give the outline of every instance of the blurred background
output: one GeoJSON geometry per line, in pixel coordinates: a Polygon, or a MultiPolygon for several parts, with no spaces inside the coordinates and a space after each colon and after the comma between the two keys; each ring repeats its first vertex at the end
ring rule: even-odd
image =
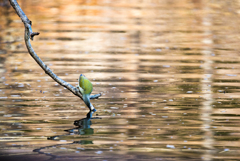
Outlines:
{"type": "Polygon", "coordinates": [[[240,44],[240,0],[94,0],[77,0],[73,1],[59,0],[17,0],[20,6],[33,24],[33,31],[41,33],[32,40],[32,46],[38,55],[58,76],[76,87],[79,75],[84,74],[94,85],[93,95],[103,91],[103,96],[96,100],[90,101],[98,111],[92,115],[96,118],[91,120],[85,118],[88,110],[83,101],[55,82],[43,71],[27,52],[24,41],[24,27],[22,22],[8,2],[4,0],[0,0],[0,158],[7,160],[49,160],[126,160],[240,160],[240,110],[239,106],[240,88],[240,44]]]}

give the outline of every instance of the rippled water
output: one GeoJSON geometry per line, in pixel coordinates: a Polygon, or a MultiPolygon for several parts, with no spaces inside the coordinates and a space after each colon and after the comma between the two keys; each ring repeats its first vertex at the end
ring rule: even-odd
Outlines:
{"type": "Polygon", "coordinates": [[[85,118],[88,111],[83,102],[67,90],[55,83],[37,64],[28,54],[23,39],[23,24],[12,8],[8,8],[2,4],[0,8],[0,84],[0,157],[4,159],[35,160],[178,160],[235,160],[240,159],[240,120],[239,96],[240,61],[239,56],[240,50],[240,0],[227,1],[221,0],[142,0],[120,1],[98,0],[67,1],[59,0],[52,1],[28,0],[19,0],[20,5],[33,24],[33,30],[41,33],[32,43],[34,49],[44,62],[60,77],[73,85],[77,85],[78,76],[82,73],[92,81],[94,87],[93,94],[103,92],[103,96],[92,102],[97,110],[92,119],[85,118]]]}

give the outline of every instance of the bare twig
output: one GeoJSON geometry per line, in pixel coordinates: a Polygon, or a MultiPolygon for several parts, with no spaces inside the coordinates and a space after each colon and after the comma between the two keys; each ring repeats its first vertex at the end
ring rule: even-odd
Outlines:
{"type": "MultiPolygon", "coordinates": [[[[70,91],[75,95],[83,99],[82,95],[79,89],[66,82],[60,78],[54,73],[51,70],[38,56],[33,49],[31,43],[30,44],[30,39],[33,40],[34,36],[41,34],[37,32],[33,32],[31,27],[32,23],[25,14],[20,7],[16,0],[9,0],[10,3],[15,10],[18,15],[21,19],[25,27],[25,43],[29,53],[39,65],[45,72],[47,74],[55,81],[62,86],[66,88],[70,91]]],[[[98,94],[90,96],[90,99],[96,99],[101,96],[101,93],[98,94]]]]}
{"type": "Polygon", "coordinates": [[[31,39],[32,41],[35,35],[39,35],[41,33],[38,32],[34,32],[30,34],[31,39]]]}

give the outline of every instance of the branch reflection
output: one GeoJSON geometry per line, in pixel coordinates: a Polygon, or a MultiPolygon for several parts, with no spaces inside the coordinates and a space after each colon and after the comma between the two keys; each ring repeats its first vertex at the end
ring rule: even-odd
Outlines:
{"type": "MultiPolygon", "coordinates": [[[[91,120],[96,119],[102,119],[99,117],[92,117],[93,111],[91,111],[85,116],[87,117],[79,120],[75,120],[74,123],[74,125],[78,127],[76,127],[71,129],[65,130],[63,130],[69,133],[63,135],[59,135],[48,137],[48,140],[53,140],[57,141],[61,140],[61,138],[72,135],[90,135],[94,134],[94,130],[95,129],[91,128],[92,123],[91,120]]],[[[77,144],[84,145],[89,144],[93,144],[93,141],[91,140],[78,140],[80,141],[75,141],[71,143],[59,144],[57,144],[49,146],[41,147],[37,149],[34,149],[33,152],[38,152],[39,154],[43,154],[53,157],[50,159],[58,158],[62,158],[62,156],[58,156],[50,153],[48,152],[43,152],[40,150],[46,149],[55,148],[58,146],[68,145],[77,144]]]]}

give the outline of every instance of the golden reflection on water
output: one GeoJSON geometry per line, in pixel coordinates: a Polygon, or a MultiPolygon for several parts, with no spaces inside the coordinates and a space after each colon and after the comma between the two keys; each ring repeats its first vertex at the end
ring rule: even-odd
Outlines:
{"type": "Polygon", "coordinates": [[[41,33],[32,43],[35,50],[42,59],[60,77],[73,85],[77,85],[78,76],[82,73],[90,79],[94,86],[93,93],[104,92],[100,99],[91,101],[97,110],[93,117],[102,118],[89,120],[85,117],[88,111],[82,101],[54,82],[47,76],[28,54],[23,41],[23,27],[22,23],[13,10],[0,5],[0,74],[0,114],[1,138],[0,151],[1,157],[23,157],[43,160],[60,158],[66,160],[70,157],[74,159],[89,160],[223,160],[239,160],[239,85],[239,39],[239,26],[240,2],[236,0],[231,1],[183,0],[119,1],[98,0],[84,1],[39,1],[19,0],[21,7],[33,23],[33,30],[41,33]],[[81,127],[73,125],[74,120],[85,120],[81,127]]]}

